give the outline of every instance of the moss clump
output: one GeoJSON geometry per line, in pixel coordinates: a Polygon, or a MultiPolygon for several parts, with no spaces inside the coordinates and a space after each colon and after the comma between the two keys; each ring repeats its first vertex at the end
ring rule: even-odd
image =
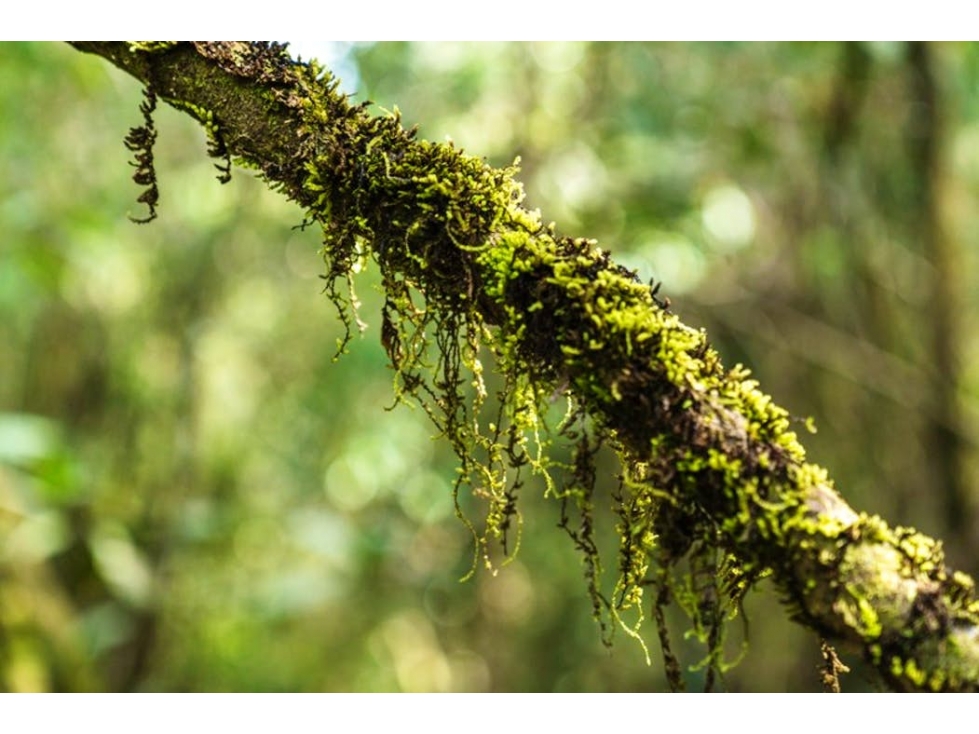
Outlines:
{"type": "Polygon", "coordinates": [[[169,50],[178,45],[178,42],[152,41],[130,41],[128,43],[130,52],[154,53],[158,53],[169,50]]]}

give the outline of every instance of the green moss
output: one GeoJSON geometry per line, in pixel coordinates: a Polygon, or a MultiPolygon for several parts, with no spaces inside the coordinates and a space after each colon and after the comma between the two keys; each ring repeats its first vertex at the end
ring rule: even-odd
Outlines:
{"type": "MultiPolygon", "coordinates": [[[[289,137],[294,155],[256,160],[264,176],[306,209],[306,223],[322,226],[326,289],[347,328],[337,352],[342,354],[359,319],[353,277],[368,264],[379,268],[385,295],[379,333],[394,372],[395,400],[420,404],[460,459],[454,490],[458,514],[474,536],[474,569],[481,564],[491,569],[517,551],[521,521],[517,502],[531,474],[561,506],[561,523],[582,555],[592,608],[607,640],[616,628],[642,640],[646,588],[655,590],[653,610],[672,682],[680,685],[661,609],[674,598],[690,618],[690,634],[708,649],[702,662],[710,688],[729,663],[723,658],[725,625],[740,614],[743,597],[760,578],[773,574],[793,613],[819,629],[860,645],[872,662],[891,661],[890,673],[919,687],[934,684],[893,633],[908,626],[947,625],[949,620],[918,601],[920,588],[942,588],[959,602],[955,614],[979,616],[972,588],[958,577],[946,578],[940,546],[908,529],[890,529],[878,517],[814,510],[816,500],[834,493],[825,469],[809,463],[786,410],[775,404],[741,364],[728,371],[702,331],[685,326],[635,274],[617,265],[594,240],[562,236],[525,207],[516,164],[499,170],[451,146],[415,140],[415,131],[402,129],[398,111],[377,115],[348,101],[321,67],[294,63],[277,47],[219,44],[200,50],[234,75],[263,82],[262,104],[272,122],[254,136],[235,133],[251,147],[261,135],[289,137]],[[593,515],[603,500],[615,512],[618,541],[614,582],[604,585],[593,515]],[[604,446],[619,455],[619,484],[609,497],[596,497],[596,453],[604,446]],[[478,521],[463,515],[460,498],[464,491],[482,500],[485,514],[478,521]],[[545,424],[549,406],[557,396],[568,400],[568,414],[556,428],[545,424]],[[555,439],[571,444],[571,465],[561,467],[550,458],[549,446],[555,439]],[[502,378],[502,389],[490,396],[482,376],[490,359],[502,378]]],[[[230,148],[245,157],[227,130],[250,122],[216,118],[217,104],[177,103],[205,124],[212,154],[227,162],[230,148]]],[[[140,54],[170,49],[138,47],[140,54]]]]}
{"type": "Polygon", "coordinates": [[[145,187],[137,201],[146,205],[149,213],[143,218],[130,217],[131,221],[140,224],[149,223],[157,217],[156,209],[159,199],[159,191],[154,160],[154,147],[157,137],[154,118],[157,100],[157,95],[151,87],[147,86],[144,90],[144,98],[140,105],[140,112],[143,118],[143,124],[130,129],[124,141],[125,145],[135,155],[132,164],[134,168],[133,180],[136,184],[145,187]]]}
{"type": "Polygon", "coordinates": [[[130,51],[134,52],[151,53],[158,53],[170,50],[179,44],[179,42],[147,41],[128,41],[130,51]]]}
{"type": "Polygon", "coordinates": [[[186,112],[199,121],[204,129],[208,139],[207,153],[210,157],[220,159],[220,163],[214,164],[218,171],[218,179],[222,184],[231,181],[231,157],[225,142],[222,127],[219,123],[213,111],[202,106],[182,100],[163,98],[171,105],[186,112]]]}
{"type": "MultiPolygon", "coordinates": [[[[914,659],[910,659],[903,661],[899,658],[895,657],[892,661],[891,671],[894,677],[907,679],[915,688],[925,688],[928,681],[927,673],[920,668],[914,659]]],[[[940,689],[941,682],[938,676],[933,682],[932,689],[936,691],[940,689]],[[934,687],[936,683],[938,687],[934,687]]]]}

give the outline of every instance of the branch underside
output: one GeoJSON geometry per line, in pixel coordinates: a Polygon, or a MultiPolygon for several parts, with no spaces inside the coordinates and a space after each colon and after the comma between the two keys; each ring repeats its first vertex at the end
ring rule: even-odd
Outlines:
{"type": "MultiPolygon", "coordinates": [[[[382,339],[410,393],[419,349],[399,323],[420,313],[409,297],[413,289],[425,299],[425,321],[462,340],[462,349],[442,363],[431,390],[457,390],[459,364],[475,369],[480,342],[489,347],[522,400],[518,407],[532,412],[546,396],[563,389],[620,454],[625,478],[619,512],[623,520],[624,594],[642,587],[648,560],[671,563],[708,538],[734,559],[749,580],[770,572],[794,618],[821,635],[860,652],[895,690],[979,690],[979,608],[971,578],[946,568],[940,543],[910,529],[888,527],[881,519],[854,512],[837,493],[824,470],[808,462],[785,411],[774,404],[740,366],[727,370],[702,333],[686,326],[656,300],[653,292],[590,241],[561,237],[523,207],[514,169],[496,169],[449,146],[418,141],[394,116],[374,117],[339,94],[328,72],[290,59],[282,47],[231,43],[168,44],[76,43],[78,50],[99,54],[144,83],[154,95],[199,119],[212,138],[213,148],[262,173],[270,185],[298,203],[323,228],[331,278],[344,279],[367,251],[379,263],[388,295],[382,339]]],[[[459,450],[466,439],[465,412],[449,399],[450,410],[437,420],[459,450]]],[[[517,432],[528,427],[514,410],[507,458],[525,460],[517,432]]],[[[498,498],[503,516],[512,511],[512,495],[498,498]]]]}

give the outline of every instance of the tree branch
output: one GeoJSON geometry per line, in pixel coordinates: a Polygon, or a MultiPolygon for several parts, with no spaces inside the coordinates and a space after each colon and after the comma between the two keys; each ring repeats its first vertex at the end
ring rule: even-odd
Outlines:
{"type": "MultiPolygon", "coordinates": [[[[628,568],[646,568],[636,557],[672,561],[700,539],[711,538],[752,577],[770,571],[793,617],[819,634],[860,652],[895,690],[979,690],[979,607],[971,578],[946,568],[940,543],[910,529],[890,527],[879,518],[856,512],[838,495],[824,469],[808,463],[786,413],[759,390],[744,368],[725,369],[703,333],[685,326],[630,272],[616,265],[594,242],[561,237],[521,206],[521,190],[510,169],[498,170],[449,146],[418,141],[393,116],[373,117],[338,93],[328,73],[293,61],[279,47],[231,43],[140,46],[115,43],[76,43],[76,48],[103,56],[147,85],[159,98],[194,115],[239,163],[259,169],[271,186],[299,203],[324,230],[332,277],[344,277],[366,251],[379,263],[388,294],[382,338],[395,366],[410,378],[414,348],[388,321],[388,306],[406,318],[409,288],[418,288],[438,326],[461,317],[468,340],[478,333],[499,357],[510,379],[523,378],[537,398],[565,388],[619,450],[627,475],[619,514],[629,520],[621,542],[628,568]]],[[[442,362],[435,389],[460,377],[450,363],[442,362]]],[[[449,409],[443,430],[464,431],[449,409]]]]}

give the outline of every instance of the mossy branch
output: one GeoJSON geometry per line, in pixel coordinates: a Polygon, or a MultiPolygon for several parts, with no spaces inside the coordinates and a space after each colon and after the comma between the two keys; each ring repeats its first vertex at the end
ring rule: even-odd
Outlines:
{"type": "Polygon", "coordinates": [[[206,126],[217,150],[261,172],[272,187],[294,200],[323,228],[330,281],[346,280],[357,262],[370,255],[381,268],[387,295],[381,338],[400,377],[402,393],[418,395],[463,459],[462,481],[490,499],[488,529],[505,538],[521,481],[501,478],[507,466],[546,469],[546,462],[527,440],[552,394],[569,394],[578,445],[572,482],[548,490],[577,504],[583,515],[579,529],[562,517],[579,547],[594,561],[588,510],[594,500],[591,458],[596,437],[618,450],[624,469],[614,504],[620,518],[620,579],[614,600],[596,599],[616,612],[641,604],[643,585],[664,585],[664,570],[683,556],[691,559],[691,575],[724,579],[707,590],[694,582],[696,612],[714,641],[713,610],[724,595],[738,602],[747,584],[770,573],[792,617],[827,639],[859,652],[894,690],[979,690],[979,606],[971,578],[946,568],[940,542],[849,508],[823,469],[808,462],[785,410],[775,405],[740,366],[726,370],[703,332],[689,328],[592,241],[562,237],[524,207],[514,169],[496,169],[447,145],[419,141],[392,116],[377,117],[342,96],[328,71],[292,61],[280,46],[237,43],[155,44],[76,43],[77,49],[102,55],[144,83],[157,97],[190,113],[206,126]],[[488,347],[507,381],[498,415],[485,437],[473,424],[484,399],[479,354],[488,347]],[[435,331],[434,371],[425,376],[426,329],[435,331]]]}

